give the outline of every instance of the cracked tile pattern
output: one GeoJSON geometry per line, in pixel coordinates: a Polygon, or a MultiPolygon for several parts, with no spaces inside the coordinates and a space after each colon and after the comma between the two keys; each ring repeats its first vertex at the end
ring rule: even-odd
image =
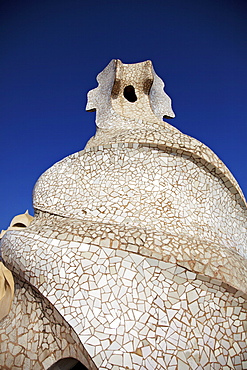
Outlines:
{"type": "Polygon", "coordinates": [[[109,145],[119,143],[119,146],[124,145],[131,148],[139,144],[140,147],[146,147],[157,148],[173,155],[181,155],[196,162],[199,167],[203,167],[217,178],[219,178],[235,197],[239,204],[246,209],[246,201],[242,192],[237,182],[229,170],[213,151],[205,145],[197,140],[189,136],[182,133],[164,121],[150,125],[148,122],[133,120],[133,122],[127,121],[124,127],[115,127],[110,130],[97,130],[96,135],[90,139],[85,149],[92,148],[95,150],[101,150],[108,147],[109,145]]]}
{"type": "MultiPolygon", "coordinates": [[[[156,148],[144,147],[137,145],[131,148],[125,144],[94,150],[88,150],[72,155],[57,163],[43,174],[36,185],[34,193],[34,208],[70,218],[87,219],[96,222],[134,226],[143,228],[148,227],[153,230],[179,238],[192,238],[194,243],[201,243],[201,249],[206,248],[208,254],[212,253],[212,262],[214,253],[212,246],[208,248],[209,243],[213,243],[225,249],[229,249],[228,256],[231,251],[239,252],[239,258],[246,257],[246,211],[237,201],[234,195],[224,186],[223,182],[208,170],[191,159],[181,155],[172,155],[156,148]]],[[[229,284],[233,274],[232,265],[220,258],[217,263],[224,266],[225,270],[229,269],[229,284]]],[[[241,273],[239,277],[239,289],[243,282],[241,273]]],[[[188,245],[187,249],[193,251],[193,247],[188,245]]],[[[158,251],[163,253],[162,248],[158,251]]]]}
{"type": "Polygon", "coordinates": [[[126,122],[126,118],[132,122],[143,117],[147,121],[155,123],[159,119],[161,123],[164,116],[171,118],[175,116],[171,107],[171,99],[164,91],[164,82],[158,77],[153,68],[151,61],[147,61],[140,63],[126,65],[119,60],[113,59],[101,73],[97,77],[98,87],[88,92],[88,100],[86,110],[91,111],[96,110],[96,123],[98,128],[103,129],[107,129],[116,127],[130,125],[126,122]],[[124,97],[124,89],[128,86],[132,86],[134,89],[136,100],[134,103],[124,97]]]}
{"type": "Polygon", "coordinates": [[[33,369],[37,370],[46,369],[60,359],[66,357],[74,357],[91,370],[96,370],[96,367],[74,331],[57,311],[51,303],[29,285],[14,275],[15,283],[15,295],[14,300],[10,314],[4,319],[0,321],[0,341],[1,345],[0,360],[1,369],[10,370],[26,370],[33,369]]]}
{"type": "MultiPolygon", "coordinates": [[[[161,261],[130,252],[87,243],[44,238],[36,234],[31,236],[32,244],[27,240],[22,249],[23,261],[28,264],[24,276],[48,299],[74,329],[78,335],[85,348],[92,357],[99,369],[175,369],[242,369],[243,364],[247,364],[247,346],[246,329],[247,309],[246,296],[221,281],[196,274],[174,263],[161,261]]],[[[15,270],[14,261],[18,259],[22,261],[20,253],[13,251],[11,268],[15,270]]]]}
{"type": "Polygon", "coordinates": [[[170,98],[163,91],[164,84],[155,73],[150,61],[128,66],[114,59],[97,78],[99,86],[88,94],[87,110],[96,110],[97,132],[83,151],[70,155],[50,168],[38,179],[33,194],[35,217],[30,226],[21,231],[8,231],[1,241],[2,255],[7,267],[37,289],[54,307],[74,330],[99,370],[212,369],[247,369],[247,305],[246,301],[247,281],[246,202],[237,182],[222,161],[205,145],[181,132],[162,120],[163,116],[173,117],[170,98]]]}
{"type": "MultiPolygon", "coordinates": [[[[30,261],[36,261],[37,256],[36,253],[37,247],[31,247],[33,244],[33,240],[40,240],[41,246],[45,242],[49,243],[50,238],[66,243],[70,241],[82,243],[92,243],[96,245],[125,250],[145,256],[151,257],[168,262],[176,263],[190,270],[222,281],[229,284],[239,290],[247,293],[247,271],[245,259],[233,250],[222,246],[219,248],[217,243],[201,241],[187,235],[173,234],[162,231],[157,231],[151,228],[135,227],[131,225],[106,224],[97,222],[74,219],[70,219],[41,212],[37,212],[35,219],[30,226],[25,232],[12,232],[7,234],[2,241],[2,249],[5,260],[10,262],[12,266],[16,266],[16,273],[23,274],[27,267],[30,268],[30,261]]],[[[44,254],[41,247],[40,247],[38,252],[44,254]]]]}

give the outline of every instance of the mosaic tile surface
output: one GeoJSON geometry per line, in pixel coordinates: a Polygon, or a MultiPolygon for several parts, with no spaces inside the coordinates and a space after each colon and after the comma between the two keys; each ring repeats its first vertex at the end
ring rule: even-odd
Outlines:
{"type": "Polygon", "coordinates": [[[99,369],[178,369],[242,369],[247,362],[247,346],[246,329],[247,309],[246,296],[218,280],[195,274],[176,264],[138,255],[131,252],[85,243],[47,238],[31,235],[32,250],[29,250],[29,241],[20,248],[20,254],[15,251],[12,256],[13,260],[22,260],[29,264],[24,274],[25,279],[29,280],[55,307],[78,334],[87,351],[92,357],[99,369]]]}
{"type": "Polygon", "coordinates": [[[28,370],[33,369],[37,370],[46,369],[60,359],[66,357],[72,357],[77,359],[90,370],[97,370],[90,357],[82,345],[78,337],[74,331],[56,310],[50,302],[28,284],[15,276],[15,297],[10,314],[4,319],[0,321],[0,342],[1,346],[0,357],[0,368],[7,370],[28,370]]]}
{"type": "Polygon", "coordinates": [[[34,195],[34,204],[35,208],[51,213],[72,218],[82,218],[89,217],[94,220],[144,226],[149,226],[155,229],[173,233],[185,234],[206,240],[223,242],[236,249],[246,256],[246,211],[237,202],[234,196],[219,179],[204,168],[197,165],[194,161],[179,155],[173,155],[155,148],[139,147],[137,144],[136,148],[131,148],[120,146],[95,151],[91,150],[70,156],[53,166],[42,176],[36,185],[34,195]],[[51,189],[49,185],[51,181],[54,185],[51,189]]]}
{"type": "Polygon", "coordinates": [[[33,193],[35,216],[31,225],[22,231],[7,231],[1,242],[2,254],[7,267],[37,289],[50,302],[77,334],[83,346],[99,370],[212,369],[247,369],[247,279],[246,202],[237,182],[221,160],[205,145],[179,131],[162,120],[163,116],[174,117],[170,99],[163,90],[164,84],[155,73],[150,61],[128,66],[114,59],[97,78],[99,86],[88,94],[87,110],[96,110],[97,133],[88,143],[84,150],[67,157],[50,168],[39,178],[33,193]]]}

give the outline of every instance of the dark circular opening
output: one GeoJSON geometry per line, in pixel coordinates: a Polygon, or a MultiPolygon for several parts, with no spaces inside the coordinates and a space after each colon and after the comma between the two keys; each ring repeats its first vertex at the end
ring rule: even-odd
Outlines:
{"type": "Polygon", "coordinates": [[[128,101],[133,103],[134,102],[138,99],[137,98],[136,96],[134,87],[131,85],[129,85],[125,87],[124,90],[123,94],[124,96],[128,101]]]}

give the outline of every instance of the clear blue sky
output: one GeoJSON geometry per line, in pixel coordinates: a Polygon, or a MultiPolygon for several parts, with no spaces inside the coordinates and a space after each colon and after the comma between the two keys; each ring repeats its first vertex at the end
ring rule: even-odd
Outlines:
{"type": "Polygon", "coordinates": [[[133,1],[33,0],[2,0],[0,4],[0,109],[1,139],[0,156],[1,171],[0,194],[0,229],[7,227],[12,217],[29,209],[32,215],[32,189],[37,179],[46,169],[65,156],[82,149],[89,138],[95,132],[94,113],[85,112],[87,91],[97,86],[95,76],[114,58],[119,58],[125,63],[133,63],[151,59],[158,75],[165,81],[167,93],[171,96],[176,118],[168,121],[185,133],[198,139],[213,149],[229,168],[247,196],[246,154],[247,122],[247,2],[243,0],[191,0],[133,1]]]}

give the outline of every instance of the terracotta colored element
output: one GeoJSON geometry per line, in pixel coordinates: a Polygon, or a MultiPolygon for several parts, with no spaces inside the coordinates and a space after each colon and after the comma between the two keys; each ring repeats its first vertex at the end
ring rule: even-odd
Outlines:
{"type": "Polygon", "coordinates": [[[2,262],[0,262],[0,320],[1,320],[9,313],[14,294],[14,280],[11,271],[10,271],[4,266],[2,262]]]}
{"type": "MultiPolygon", "coordinates": [[[[14,294],[14,280],[11,271],[4,266],[2,262],[0,262],[0,320],[5,317],[9,313],[14,294]]],[[[14,230],[20,230],[30,225],[33,219],[33,216],[29,215],[28,210],[23,214],[17,215],[11,221],[10,225],[7,230],[2,230],[0,234],[0,240],[7,231],[14,230]]]]}
{"type": "Polygon", "coordinates": [[[6,231],[15,230],[20,230],[24,228],[29,226],[33,219],[33,216],[29,215],[28,210],[25,210],[27,211],[23,214],[16,215],[11,221],[10,225],[7,230],[2,230],[0,234],[0,239],[3,237],[6,232],[6,231]]]}

